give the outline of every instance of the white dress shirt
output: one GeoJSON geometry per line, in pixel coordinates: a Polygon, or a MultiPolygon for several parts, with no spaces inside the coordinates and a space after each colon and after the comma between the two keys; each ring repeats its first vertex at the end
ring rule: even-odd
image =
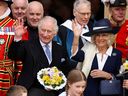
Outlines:
{"type": "Polygon", "coordinates": [[[109,56],[111,56],[113,48],[111,45],[107,50],[105,54],[99,53],[98,49],[97,52],[97,54],[96,54],[98,62],[98,68],[99,70],[103,70],[103,68],[105,64],[108,57],[109,56]]]}

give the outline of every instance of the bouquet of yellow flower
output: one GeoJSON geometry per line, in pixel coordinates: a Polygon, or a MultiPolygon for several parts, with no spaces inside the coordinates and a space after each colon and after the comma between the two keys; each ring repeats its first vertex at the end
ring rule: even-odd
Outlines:
{"type": "Polygon", "coordinates": [[[128,60],[126,60],[123,64],[124,71],[128,71],[128,60]]]}
{"type": "Polygon", "coordinates": [[[37,74],[37,78],[40,84],[41,84],[47,89],[56,90],[63,89],[61,88],[65,87],[67,80],[65,76],[62,72],[63,71],[58,70],[57,67],[53,67],[49,68],[45,68],[40,70],[37,74]]]}

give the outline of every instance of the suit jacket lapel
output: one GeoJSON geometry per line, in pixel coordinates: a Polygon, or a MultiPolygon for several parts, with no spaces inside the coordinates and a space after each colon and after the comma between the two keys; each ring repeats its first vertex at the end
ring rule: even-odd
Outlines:
{"type": "Polygon", "coordinates": [[[49,65],[47,58],[43,49],[39,41],[40,40],[34,40],[36,41],[32,42],[31,47],[31,52],[34,58],[34,62],[35,60],[38,64],[38,66],[43,67],[48,67],[49,65]],[[36,51],[35,52],[35,50],[36,50],[36,51]]]}
{"type": "MultiPolygon", "coordinates": [[[[115,56],[111,55],[112,56],[108,56],[107,60],[104,67],[103,66],[103,70],[107,70],[105,69],[110,68],[113,66],[110,64],[114,64],[115,60],[115,56]]],[[[113,53],[115,51],[112,51],[112,55],[113,53]]]]}
{"type": "Polygon", "coordinates": [[[107,68],[109,66],[111,66],[111,59],[112,59],[109,55],[108,57],[103,68],[103,70],[107,68]]]}

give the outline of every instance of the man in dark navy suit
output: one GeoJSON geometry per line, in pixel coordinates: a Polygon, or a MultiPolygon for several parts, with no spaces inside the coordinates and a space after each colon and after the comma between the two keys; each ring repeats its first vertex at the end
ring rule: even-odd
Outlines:
{"type": "Polygon", "coordinates": [[[13,43],[11,45],[9,51],[9,56],[11,59],[18,60],[22,60],[23,64],[23,68],[20,76],[17,82],[18,86],[19,85],[25,86],[28,90],[28,96],[57,96],[57,92],[55,91],[45,89],[37,80],[37,73],[40,69],[50,67],[56,66],[59,70],[63,71],[66,74],[68,72],[68,68],[67,63],[63,63],[66,59],[66,55],[62,48],[63,47],[54,41],[53,40],[54,36],[57,34],[58,28],[56,19],[53,19],[55,18],[49,16],[45,16],[40,22],[38,26],[39,34],[39,38],[33,40],[25,41],[20,41],[21,37],[24,32],[22,26],[24,24],[20,24],[23,23],[19,21],[19,25],[17,22],[16,27],[16,31],[13,43]],[[46,53],[46,44],[49,48],[50,52],[50,59],[49,57],[46,53]]]}

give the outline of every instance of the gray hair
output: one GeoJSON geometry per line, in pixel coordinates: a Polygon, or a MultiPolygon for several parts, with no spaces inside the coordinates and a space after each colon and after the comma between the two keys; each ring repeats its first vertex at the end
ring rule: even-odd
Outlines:
{"type": "Polygon", "coordinates": [[[90,1],[86,0],[75,0],[74,4],[73,8],[74,6],[73,10],[77,9],[81,4],[84,4],[88,6],[89,7],[91,7],[91,5],[90,1]]]}
{"type": "MultiPolygon", "coordinates": [[[[108,46],[111,46],[115,41],[115,35],[110,33],[108,33],[109,37],[108,35],[109,39],[108,37],[108,43],[107,41],[108,46]]],[[[94,35],[91,37],[92,43],[96,44],[95,43],[95,41],[96,35],[94,35]]]]}
{"type": "MultiPolygon", "coordinates": [[[[16,0],[12,0],[13,3],[12,4],[18,1],[16,0]]],[[[26,4],[28,4],[28,0],[24,0],[26,4]]],[[[19,1],[20,1],[21,0],[19,0],[19,1]]]]}
{"type": "Polygon", "coordinates": [[[43,22],[44,24],[46,20],[47,20],[53,23],[54,27],[53,31],[54,30],[56,32],[58,32],[58,28],[57,21],[54,17],[48,16],[44,16],[40,21],[38,25],[38,30],[40,30],[40,27],[41,29],[43,22]]]}

